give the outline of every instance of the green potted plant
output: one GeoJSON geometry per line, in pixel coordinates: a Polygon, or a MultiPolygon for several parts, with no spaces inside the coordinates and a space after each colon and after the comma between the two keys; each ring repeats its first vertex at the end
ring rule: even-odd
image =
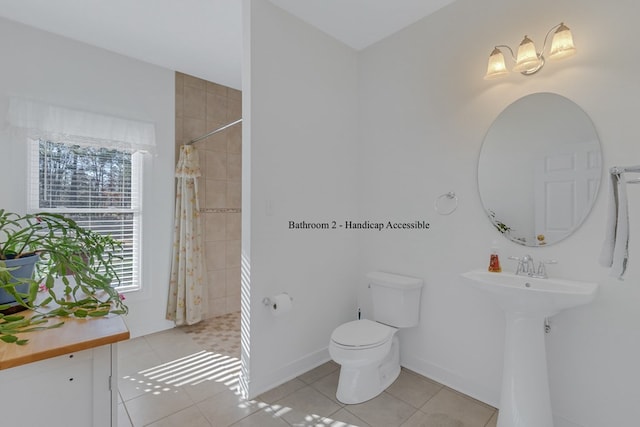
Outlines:
{"type": "Polygon", "coordinates": [[[53,317],[98,317],[110,314],[127,314],[127,308],[113,284],[119,281],[115,266],[122,244],[111,237],[83,228],[73,220],[58,214],[49,213],[19,214],[0,209],[0,340],[20,344],[27,342],[16,337],[16,333],[60,326],[62,322],[51,324],[47,319],[53,317]],[[18,309],[32,309],[36,314],[28,318],[14,313],[18,309]]]}

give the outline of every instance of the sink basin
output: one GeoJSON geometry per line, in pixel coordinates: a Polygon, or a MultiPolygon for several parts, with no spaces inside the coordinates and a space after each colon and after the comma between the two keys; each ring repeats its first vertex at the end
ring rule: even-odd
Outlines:
{"type": "Polygon", "coordinates": [[[551,278],[535,278],[517,275],[508,272],[498,273],[489,272],[485,270],[475,270],[461,274],[475,288],[487,292],[493,300],[497,302],[504,311],[511,312],[538,313],[548,316],[555,314],[562,310],[591,302],[595,296],[598,287],[598,283],[551,278]]]}
{"type": "Polygon", "coordinates": [[[505,313],[506,322],[503,375],[497,427],[553,427],[553,418],[547,373],[544,324],[546,318],[566,309],[589,303],[594,299],[598,287],[597,283],[548,278],[544,279],[516,275],[512,273],[495,273],[484,270],[475,270],[462,274],[468,284],[477,289],[481,290],[498,304],[505,313]]]}

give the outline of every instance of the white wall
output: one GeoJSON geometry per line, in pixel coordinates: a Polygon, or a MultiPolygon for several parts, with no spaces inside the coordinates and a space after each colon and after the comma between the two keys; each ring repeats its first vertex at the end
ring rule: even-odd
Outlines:
{"type": "Polygon", "coordinates": [[[356,234],[342,230],[289,230],[289,221],[326,222],[355,216],[357,207],[356,178],[358,154],[356,150],[357,73],[355,52],[267,2],[261,1],[245,1],[245,54],[243,90],[243,151],[243,281],[247,281],[250,265],[250,341],[251,345],[250,394],[256,395],[329,359],[327,347],[331,332],[339,323],[356,318],[356,234]],[[294,309],[284,317],[274,317],[261,302],[263,298],[287,291],[293,298],[294,309]]]}
{"type": "MultiPolygon", "coordinates": [[[[526,2],[459,0],[439,12],[363,51],[359,58],[359,87],[362,172],[360,186],[362,214],[376,218],[423,218],[432,223],[429,233],[363,234],[360,276],[375,267],[425,278],[421,325],[400,335],[404,365],[490,403],[497,405],[501,375],[504,321],[499,309],[477,292],[463,285],[459,273],[487,266],[490,243],[500,236],[484,215],[476,184],[477,160],[482,140],[491,123],[508,104],[529,93],[554,92],[572,99],[591,116],[603,144],[605,166],[640,164],[640,130],[637,126],[640,92],[637,18],[640,4],[629,0],[606,4],[595,0],[575,0],[526,2]],[[540,73],[528,78],[513,74],[505,80],[483,81],[487,57],[495,44],[517,45],[525,33],[540,44],[548,28],[564,20],[572,30],[578,50],[577,56],[558,62],[549,61],[540,73]],[[451,190],[459,196],[459,208],[451,216],[439,216],[433,211],[433,200],[451,190]]],[[[591,305],[563,312],[552,319],[553,331],[546,339],[553,406],[557,426],[634,426],[640,418],[640,370],[636,367],[640,356],[640,285],[640,237],[635,233],[640,211],[640,187],[629,189],[632,234],[630,266],[624,282],[608,278],[607,271],[596,264],[604,234],[607,188],[602,185],[593,211],[576,234],[556,245],[543,248],[525,248],[502,239],[503,268],[515,268],[505,257],[530,253],[536,259],[556,259],[560,263],[549,268],[550,275],[600,282],[600,293],[591,305]]]]}
{"type": "MultiPolygon", "coordinates": [[[[511,102],[531,92],[556,92],[573,100],[592,117],[603,144],[605,165],[640,163],[639,131],[633,126],[640,87],[636,74],[634,18],[640,9],[633,1],[618,2],[615,9],[596,1],[522,2],[459,0],[438,13],[362,52],[358,58],[358,127],[355,131],[343,115],[352,115],[353,60],[349,52],[265,2],[251,2],[250,90],[251,140],[250,196],[251,250],[244,255],[251,260],[251,371],[254,391],[280,381],[320,356],[333,326],[348,317],[353,299],[351,286],[370,270],[381,269],[425,278],[420,327],[401,332],[404,365],[490,403],[498,402],[502,360],[504,321],[500,309],[462,283],[459,273],[487,265],[490,243],[499,236],[484,215],[476,187],[477,158],[484,135],[493,120],[511,102]],[[547,29],[564,19],[573,30],[579,55],[548,66],[530,79],[515,74],[497,83],[482,80],[490,48],[499,43],[517,44],[525,32],[540,43],[547,29]],[[352,235],[287,231],[286,221],[341,219],[354,213],[369,220],[428,220],[433,227],[427,232],[356,233],[358,251],[353,251],[352,235]],[[283,290],[292,293],[296,307],[289,317],[273,319],[260,306],[261,297],[283,290]],[[451,190],[460,196],[459,210],[448,217],[433,212],[433,200],[451,190]],[[340,294],[350,297],[340,305],[331,302],[340,294]],[[345,259],[360,267],[356,276],[345,259]],[[340,89],[340,99],[324,85],[340,89]],[[356,188],[349,180],[358,169],[356,188]],[[336,254],[338,242],[347,250],[336,254]],[[324,183],[340,192],[322,189],[324,183]],[[347,132],[334,133],[343,125],[347,132]],[[357,190],[357,205],[351,200],[357,190]]],[[[639,264],[632,260],[640,242],[631,240],[632,261],[625,281],[612,280],[596,262],[604,232],[606,188],[601,188],[594,211],[574,236],[554,246],[528,249],[503,240],[502,256],[530,253],[536,258],[556,258],[560,263],[549,270],[554,276],[599,281],[602,288],[594,304],[557,314],[552,320],[553,330],[547,339],[551,390],[557,426],[631,425],[640,417],[637,361],[640,357],[637,325],[640,320],[639,264]]],[[[631,214],[640,210],[640,193],[630,188],[631,214]]],[[[514,268],[504,259],[505,268],[514,268]]]]}
{"type": "MultiPolygon", "coordinates": [[[[0,18],[0,56],[2,60],[2,70],[0,74],[0,116],[4,122],[10,96],[20,96],[60,105],[128,118],[155,122],[158,156],[145,156],[143,191],[143,291],[127,294],[127,303],[131,311],[126,320],[133,336],[154,332],[172,326],[164,318],[169,277],[173,202],[174,132],[174,71],[164,69],[6,20],[0,18]]],[[[0,207],[16,211],[26,211],[26,144],[10,140],[5,123],[0,134],[0,167],[5,185],[0,186],[0,207]]]]}

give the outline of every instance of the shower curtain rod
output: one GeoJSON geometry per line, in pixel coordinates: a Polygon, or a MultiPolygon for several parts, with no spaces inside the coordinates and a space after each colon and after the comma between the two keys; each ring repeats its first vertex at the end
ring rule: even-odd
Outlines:
{"type": "Polygon", "coordinates": [[[227,124],[206,134],[199,137],[191,140],[184,145],[190,145],[204,139],[224,130],[230,127],[242,122],[242,118],[227,124]]]}

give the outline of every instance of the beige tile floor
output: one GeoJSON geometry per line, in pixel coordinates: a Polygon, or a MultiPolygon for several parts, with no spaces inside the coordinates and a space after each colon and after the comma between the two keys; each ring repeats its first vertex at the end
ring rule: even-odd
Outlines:
{"type": "Polygon", "coordinates": [[[496,427],[497,414],[496,409],[410,371],[403,369],[398,379],[383,393],[370,401],[356,405],[342,405],[335,398],[340,365],[328,362],[250,401],[244,400],[235,392],[240,365],[237,355],[223,349],[234,347],[227,342],[209,343],[221,337],[230,337],[235,334],[220,330],[220,324],[235,325],[233,318],[225,317],[218,322],[208,321],[209,328],[179,328],[133,339],[119,345],[119,389],[118,422],[120,427],[139,427],[143,426],[164,427],[300,427],[307,426],[340,427],[354,426],[369,427],[496,427]]]}
{"type": "Polygon", "coordinates": [[[182,327],[180,328],[190,335],[193,340],[207,350],[214,352],[218,352],[240,359],[240,332],[241,328],[240,321],[240,312],[233,312],[228,314],[202,321],[195,325],[182,327]]]}

